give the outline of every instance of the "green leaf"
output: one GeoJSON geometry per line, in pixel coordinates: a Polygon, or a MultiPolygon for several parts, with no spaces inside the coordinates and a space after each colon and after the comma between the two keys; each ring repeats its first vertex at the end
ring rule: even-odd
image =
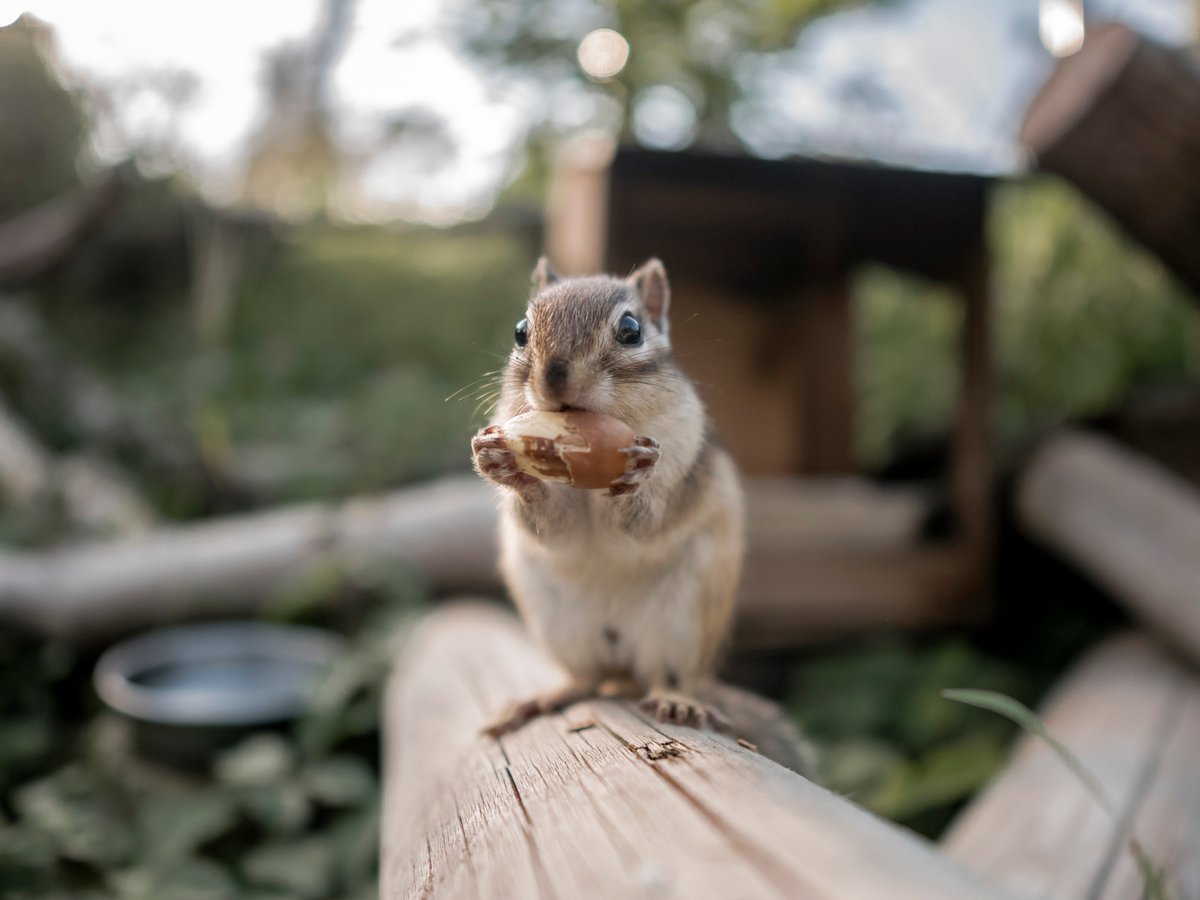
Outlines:
{"type": "Polygon", "coordinates": [[[110,798],[103,796],[91,774],[81,765],[75,764],[61,770],[49,777],[23,786],[14,794],[14,803],[23,822],[44,830],[54,841],[60,855],[69,859],[106,865],[125,862],[134,850],[132,836],[126,822],[116,814],[110,798]]]}
{"type": "Polygon", "coordinates": [[[204,844],[228,832],[236,825],[238,817],[236,804],[227,792],[209,789],[198,791],[177,791],[153,795],[144,799],[138,810],[138,821],[143,856],[148,859],[166,861],[188,856],[204,844]]]}
{"type": "Polygon", "coordinates": [[[280,735],[272,733],[259,733],[248,738],[221,755],[215,762],[214,771],[218,781],[235,786],[261,786],[276,783],[285,777],[294,765],[295,758],[291,748],[280,735]]]}
{"type": "Polygon", "coordinates": [[[1004,748],[985,736],[970,736],[958,741],[938,747],[920,759],[894,770],[892,775],[868,801],[870,808],[892,820],[908,820],[928,810],[947,807],[969,796],[988,780],[1003,762],[1006,754],[1004,748]]]}
{"type": "Polygon", "coordinates": [[[283,835],[290,835],[301,831],[312,817],[312,806],[302,785],[292,780],[276,785],[240,789],[238,793],[239,802],[248,815],[271,833],[283,835]]]}
{"type": "Polygon", "coordinates": [[[157,865],[125,870],[114,874],[110,879],[114,888],[123,900],[225,900],[240,894],[237,884],[229,872],[213,861],[202,859],[186,859],[167,866],[157,865]]]}
{"type": "Polygon", "coordinates": [[[1080,781],[1109,815],[1116,817],[1116,808],[1098,780],[1074,754],[1051,734],[1041,719],[1031,710],[1018,701],[997,692],[971,689],[946,689],[940,693],[944,698],[991,711],[1009,718],[1027,732],[1039,738],[1052,748],[1062,761],[1080,781]]]}
{"type": "Polygon", "coordinates": [[[334,807],[352,807],[362,804],[375,795],[377,788],[374,775],[365,762],[355,757],[340,755],[311,764],[302,773],[303,781],[311,797],[323,804],[334,807]]]}
{"type": "Polygon", "coordinates": [[[288,889],[295,897],[314,898],[328,894],[332,885],[334,858],[332,843],[324,836],[312,836],[301,840],[283,843],[272,843],[255,848],[244,857],[242,867],[244,877],[253,884],[260,887],[288,889]]]}

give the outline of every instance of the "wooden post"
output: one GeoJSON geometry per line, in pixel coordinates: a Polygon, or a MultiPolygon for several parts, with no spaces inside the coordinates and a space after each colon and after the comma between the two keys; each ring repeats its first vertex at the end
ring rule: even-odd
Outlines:
{"type": "Polygon", "coordinates": [[[987,898],[997,894],[940,856],[923,840],[881,820],[724,736],[647,721],[629,702],[599,701],[578,704],[562,714],[543,718],[498,741],[479,735],[481,725],[510,699],[553,687],[562,675],[530,642],[512,617],[486,605],[448,606],[431,615],[409,638],[390,683],[386,703],[381,892],[382,898],[470,898],[585,897],[594,900],[640,897],[733,898],[987,898]]]}
{"type": "Polygon", "coordinates": [[[1113,638],[1091,652],[1066,678],[1042,714],[1051,734],[1082,760],[1109,797],[1114,815],[1109,815],[1043,740],[1023,737],[1004,773],[961,814],[944,839],[946,854],[1008,889],[1066,900],[1112,900],[1143,896],[1143,885],[1127,843],[1133,832],[1150,858],[1166,868],[1171,897],[1200,897],[1200,768],[1200,680],[1143,635],[1127,634],[1113,638]]]}
{"type": "Polygon", "coordinates": [[[1036,537],[1084,569],[1136,615],[1196,661],[1200,661],[1200,490],[1163,468],[1100,436],[1067,432],[1048,440],[1033,456],[1021,478],[1017,498],[1018,515],[1023,526],[1036,537]]]}
{"type": "Polygon", "coordinates": [[[987,587],[990,581],[993,535],[993,467],[991,441],[992,350],[990,340],[989,270],[985,249],[981,246],[966,265],[961,284],[964,307],[961,346],[961,381],[958,412],[955,425],[951,480],[957,533],[974,586],[970,589],[980,607],[988,606],[987,587]]]}
{"type": "Polygon", "coordinates": [[[854,447],[854,411],[856,407],[855,391],[853,309],[849,274],[840,272],[822,278],[805,290],[796,307],[799,328],[795,330],[801,345],[795,349],[803,369],[801,426],[804,433],[796,471],[814,475],[843,475],[855,472],[854,447]]]}

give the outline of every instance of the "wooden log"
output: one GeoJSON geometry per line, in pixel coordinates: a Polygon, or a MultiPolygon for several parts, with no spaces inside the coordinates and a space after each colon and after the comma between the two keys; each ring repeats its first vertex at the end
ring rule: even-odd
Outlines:
{"type": "Polygon", "coordinates": [[[1200,743],[1200,680],[1145,636],[1127,633],[1106,641],[1074,668],[1048,702],[1042,715],[1051,733],[1081,759],[1109,796],[1117,818],[1111,817],[1043,741],[1032,737],[1023,738],[1004,772],[958,818],[943,840],[947,855],[1008,889],[1058,898],[1125,898],[1143,896],[1142,884],[1127,844],[1133,832],[1148,855],[1166,868],[1174,897],[1200,897],[1200,772],[1195,764],[1200,743]]]}
{"type": "Polygon", "coordinates": [[[109,536],[146,531],[155,519],[153,511],[119,472],[99,460],[82,456],[57,458],[41,445],[34,434],[0,401],[0,498],[24,515],[45,507],[60,507],[68,537],[109,536]]]}
{"type": "Polygon", "coordinates": [[[1200,72],[1191,48],[1173,48],[1150,42],[1122,24],[1109,23],[1090,29],[1081,52],[1062,61],[1030,106],[1021,132],[1021,142],[1037,156],[1040,167],[1067,179],[1103,206],[1121,225],[1156,254],[1194,290],[1200,287],[1200,255],[1195,251],[1200,238],[1200,72]]]}
{"type": "Polygon", "coordinates": [[[0,554],[0,619],[44,633],[83,641],[190,615],[249,614],[287,585],[326,566],[351,571],[380,559],[402,561],[440,590],[475,590],[496,584],[493,498],[485,485],[472,478],[446,480],[376,498],[365,498],[337,504],[311,504],[163,529],[128,539],[41,552],[0,554]]]}
{"type": "Polygon", "coordinates": [[[513,617],[478,603],[448,606],[431,615],[409,638],[387,692],[381,886],[383,898],[651,897],[882,898],[992,897],[997,894],[934,852],[930,845],[723,736],[647,721],[630,702],[590,701],[538,720],[496,742],[479,734],[480,725],[510,698],[553,687],[563,675],[533,647],[513,617]]]}
{"type": "Polygon", "coordinates": [[[1019,522],[1036,538],[1074,562],[1110,592],[1137,617],[1200,662],[1200,493],[1194,485],[1103,437],[1067,431],[1047,441],[1032,457],[1019,481],[1017,501],[1019,522]]]}
{"type": "MultiPolygon", "coordinates": [[[[322,566],[354,566],[368,559],[406,561],[438,592],[503,590],[495,564],[496,511],[491,488],[474,477],[462,477],[386,495],[338,504],[299,506],[161,529],[130,539],[37,552],[0,554],[0,617],[47,633],[80,638],[98,637],[183,616],[249,613],[280,588],[322,566]]],[[[857,479],[767,479],[748,482],[749,554],[740,602],[737,639],[742,646],[775,648],[806,644],[845,634],[890,627],[927,628],[970,620],[959,601],[964,591],[963,556],[955,546],[920,548],[917,543],[926,505],[920,493],[876,487],[857,479]]]]}
{"type": "Polygon", "coordinates": [[[30,279],[54,265],[75,247],[77,243],[119,206],[126,192],[126,176],[123,169],[119,168],[106,173],[91,184],[51,199],[28,211],[0,222],[0,282],[14,282],[30,279]]]}

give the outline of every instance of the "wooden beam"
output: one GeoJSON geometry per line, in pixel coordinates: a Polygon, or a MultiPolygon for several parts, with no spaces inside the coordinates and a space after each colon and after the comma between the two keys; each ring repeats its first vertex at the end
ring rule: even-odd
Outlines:
{"type": "Polygon", "coordinates": [[[888,629],[923,629],[977,623],[986,611],[984,604],[971,602],[968,555],[957,544],[931,545],[896,549],[844,548],[807,550],[803,546],[750,548],[743,577],[735,635],[739,646],[767,649],[793,647],[851,634],[888,629]]]}
{"type": "Polygon", "coordinates": [[[1079,566],[1139,618],[1196,661],[1200,661],[1200,490],[1167,470],[1105,438],[1077,432],[1065,432],[1047,441],[1032,457],[1020,479],[1017,497],[1018,520],[1032,535],[1079,566]]]}
{"type": "Polygon", "coordinates": [[[1200,741],[1200,679],[1145,636],[1125,633],[1094,649],[1063,681],[1042,713],[1050,732],[1084,762],[1110,798],[1117,819],[1108,815],[1048,746],[1039,739],[1023,737],[1003,774],[960,815],[942,842],[948,855],[1005,888],[1068,900],[1143,897],[1142,884],[1127,844],[1131,826],[1146,853],[1167,869],[1174,897],[1200,897],[1200,771],[1195,764],[1200,741]]]}
{"type": "Polygon", "coordinates": [[[542,718],[497,742],[479,735],[481,725],[510,699],[555,686],[562,674],[531,643],[512,617],[484,605],[448,606],[431,615],[407,640],[386,697],[381,897],[470,898],[580,897],[795,898],[989,898],[997,894],[937,854],[925,841],[881,820],[724,736],[649,722],[630,703],[607,700],[577,704],[563,714],[542,718]]]}

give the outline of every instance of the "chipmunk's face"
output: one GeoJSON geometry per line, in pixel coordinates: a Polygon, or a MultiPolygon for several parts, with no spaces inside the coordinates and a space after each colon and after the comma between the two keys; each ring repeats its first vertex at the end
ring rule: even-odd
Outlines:
{"type": "Polygon", "coordinates": [[[666,314],[670,296],[664,268],[654,259],[625,280],[605,276],[558,280],[543,258],[535,272],[535,292],[524,317],[517,323],[509,366],[510,376],[518,382],[528,408],[547,410],[584,409],[627,418],[652,399],[660,373],[670,356],[666,314]]]}

